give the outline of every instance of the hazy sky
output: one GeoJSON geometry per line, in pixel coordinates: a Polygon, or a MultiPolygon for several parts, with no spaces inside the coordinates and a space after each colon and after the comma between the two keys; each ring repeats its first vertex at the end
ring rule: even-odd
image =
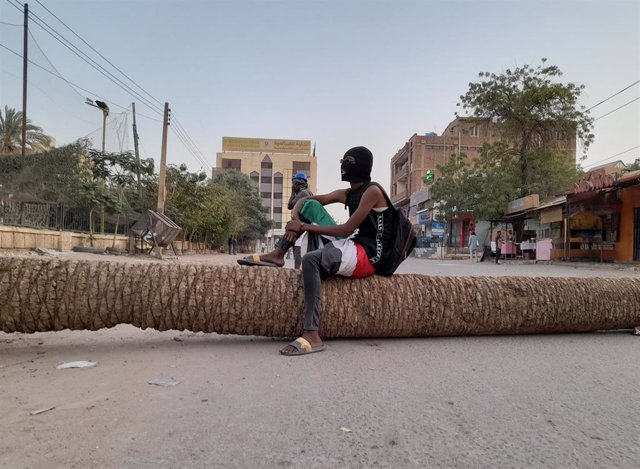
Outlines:
{"type": "MultiPolygon", "coordinates": [[[[589,107],[640,79],[640,2],[636,1],[348,1],[160,1],[40,0],[44,5],[160,102],[170,101],[173,116],[177,117],[205,156],[209,166],[215,166],[215,153],[221,150],[222,136],[306,139],[317,145],[319,190],[324,192],[341,186],[338,160],[348,147],[366,145],[374,152],[374,178],[389,187],[389,160],[414,133],[442,132],[455,113],[457,101],[480,71],[500,72],[524,64],[537,64],[543,56],[563,70],[565,79],[586,85],[582,104],[589,107]]],[[[84,104],[85,91],[76,92],[60,80],[34,67],[30,68],[29,117],[62,145],[94,131],[102,125],[99,111],[84,104]]],[[[134,99],[139,113],[160,119],[159,115],[103,77],[34,24],[30,25],[34,37],[53,65],[70,81],[126,108],[134,99]]],[[[640,100],[595,122],[595,142],[588,153],[587,166],[640,144],[640,100]]],[[[0,104],[21,109],[21,59],[0,48],[0,104]]],[[[159,157],[161,124],[139,115],[139,129],[143,156],[159,157]]],[[[192,171],[204,166],[189,153],[173,132],[169,134],[169,163],[186,163],[192,171]]],[[[90,50],[34,0],[29,2],[31,11],[90,54],[90,50]]],[[[592,110],[593,117],[600,116],[640,96],[639,84],[592,110]]],[[[22,28],[0,23],[0,43],[22,53],[22,28]]],[[[133,146],[131,139],[116,144],[114,128],[132,124],[112,106],[114,115],[108,131],[108,149],[133,146]]],[[[21,24],[21,13],[7,0],[0,0],[0,22],[21,24]]],[[[32,41],[29,57],[49,69],[51,65],[32,41]]],[[[618,157],[628,162],[640,157],[640,147],[618,157]]],[[[94,132],[95,143],[100,146],[100,132],[94,132]]],[[[96,57],[109,71],[117,72],[96,57]]]]}

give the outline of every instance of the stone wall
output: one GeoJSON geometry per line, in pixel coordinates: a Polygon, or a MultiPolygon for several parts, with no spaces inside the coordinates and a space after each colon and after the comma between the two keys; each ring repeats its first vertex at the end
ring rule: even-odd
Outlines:
{"type": "Polygon", "coordinates": [[[76,246],[82,246],[100,248],[113,247],[119,249],[126,249],[128,245],[128,236],[115,235],[115,243],[113,234],[94,234],[92,244],[88,233],[67,232],[0,225],[0,249],[23,250],[29,250],[37,247],[55,249],[62,251],[69,251],[76,246]]]}

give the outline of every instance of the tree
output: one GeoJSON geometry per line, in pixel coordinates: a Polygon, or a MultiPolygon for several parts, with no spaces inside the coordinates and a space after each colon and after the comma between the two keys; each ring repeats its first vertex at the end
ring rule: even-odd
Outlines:
{"type": "Polygon", "coordinates": [[[476,219],[489,220],[499,218],[503,215],[508,202],[513,199],[518,190],[518,169],[516,151],[504,143],[497,143],[492,145],[486,143],[480,150],[478,159],[470,163],[465,154],[453,155],[448,163],[443,166],[438,166],[441,175],[433,185],[431,193],[433,199],[438,201],[438,211],[443,213],[443,218],[449,222],[458,211],[471,211],[476,219]]]}
{"type": "Polygon", "coordinates": [[[232,210],[232,219],[229,229],[228,235],[234,235],[243,240],[250,239],[257,239],[265,235],[271,227],[271,222],[267,217],[263,209],[257,185],[253,182],[249,176],[236,171],[221,172],[214,178],[213,183],[225,189],[224,190],[233,195],[230,199],[232,210]]]}
{"type": "Polygon", "coordinates": [[[169,166],[167,170],[167,185],[166,214],[179,225],[183,228],[183,238],[192,241],[203,242],[210,246],[217,246],[223,244],[224,239],[228,232],[232,217],[232,202],[233,194],[226,192],[208,181],[205,172],[193,173],[188,171],[187,166],[183,164],[179,166],[169,166]]]}
{"type": "Polygon", "coordinates": [[[640,158],[637,158],[634,162],[628,165],[627,166],[627,170],[628,168],[631,172],[632,171],[640,170],[640,158]]]}
{"type": "Polygon", "coordinates": [[[6,191],[18,194],[25,200],[36,200],[54,202],[75,203],[82,196],[83,184],[92,178],[92,163],[87,157],[88,141],[79,140],[75,143],[52,149],[40,154],[27,155],[23,157],[19,155],[4,155],[0,160],[0,183],[6,191]]]}
{"type": "Polygon", "coordinates": [[[452,155],[448,162],[444,165],[437,167],[441,175],[435,182],[431,188],[431,198],[437,201],[437,210],[439,218],[449,223],[458,212],[470,210],[473,201],[471,191],[468,190],[471,170],[466,153],[452,155]]]}
{"type": "MultiPolygon", "coordinates": [[[[4,115],[0,109],[0,154],[20,154],[22,143],[22,125],[23,113],[5,105],[4,115]]],[[[54,145],[54,139],[44,133],[42,128],[32,124],[27,118],[26,135],[26,150],[31,154],[46,151],[54,145]]]]}
{"type": "Polygon", "coordinates": [[[554,164],[566,158],[567,151],[555,142],[564,142],[573,145],[573,139],[569,137],[575,132],[578,140],[582,143],[585,154],[594,137],[592,133],[593,120],[583,106],[578,107],[578,100],[585,86],[572,83],[561,83],[556,80],[563,74],[557,66],[547,64],[544,57],[542,63],[535,68],[527,65],[500,74],[480,72],[480,82],[470,83],[468,91],[460,97],[460,106],[474,117],[488,119],[497,124],[504,140],[510,143],[516,151],[519,168],[519,196],[532,194],[542,178],[537,171],[540,167],[536,160],[544,159],[547,164],[554,164]],[[541,156],[540,150],[547,154],[541,156]]]}
{"type": "MultiPolygon", "coordinates": [[[[492,144],[484,144],[479,151],[479,157],[470,163],[465,155],[452,155],[448,163],[437,167],[441,174],[431,188],[431,197],[438,202],[438,209],[445,221],[450,221],[458,211],[471,211],[476,219],[485,220],[494,220],[502,217],[509,202],[520,196],[520,173],[519,156],[516,149],[503,142],[492,144]]],[[[579,178],[579,173],[567,160],[554,161],[555,154],[548,150],[538,150],[529,155],[530,168],[535,177],[529,187],[533,193],[537,193],[542,200],[569,189],[570,185],[579,178]]]]}
{"type": "MultiPolygon", "coordinates": [[[[97,330],[123,323],[159,330],[183,330],[291,338],[301,332],[303,300],[301,275],[290,269],[273,269],[202,265],[151,263],[138,264],[54,259],[46,260],[11,257],[0,258],[0,331],[28,333],[63,330],[97,330]]],[[[375,276],[357,280],[339,278],[323,284],[323,297],[331,299],[322,305],[322,333],[324,337],[402,337],[583,332],[605,329],[628,329],[640,324],[640,282],[634,279],[491,277],[455,278],[406,274],[392,277],[375,276]],[[392,290],[399,292],[391,299],[378,293],[392,290]]]]}

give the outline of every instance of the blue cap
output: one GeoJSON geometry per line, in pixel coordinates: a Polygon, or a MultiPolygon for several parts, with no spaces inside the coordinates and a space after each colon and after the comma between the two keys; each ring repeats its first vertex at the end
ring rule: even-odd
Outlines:
{"type": "Polygon", "coordinates": [[[306,182],[307,180],[307,176],[302,172],[297,172],[292,178],[292,180],[298,179],[303,180],[306,182]]]}

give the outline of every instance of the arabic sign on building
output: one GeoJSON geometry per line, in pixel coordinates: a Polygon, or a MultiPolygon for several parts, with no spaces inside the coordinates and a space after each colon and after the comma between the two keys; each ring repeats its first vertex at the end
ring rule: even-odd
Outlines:
{"type": "Polygon", "coordinates": [[[447,223],[441,222],[432,222],[431,230],[432,236],[440,236],[444,235],[446,224],[447,223]]]}
{"type": "Polygon", "coordinates": [[[522,198],[511,201],[508,205],[507,210],[507,214],[518,212],[529,209],[539,207],[539,194],[534,194],[522,198]]]}
{"type": "Polygon", "coordinates": [[[310,155],[311,149],[311,142],[308,140],[292,140],[270,139],[247,138],[231,137],[223,137],[222,147],[222,151],[267,152],[310,155]]]}
{"type": "Polygon", "coordinates": [[[540,224],[547,224],[557,222],[561,222],[563,219],[563,210],[562,206],[558,206],[541,211],[540,216],[540,224]]]}
{"type": "Polygon", "coordinates": [[[417,223],[420,224],[426,224],[431,221],[431,210],[429,209],[423,209],[425,210],[418,211],[417,214],[417,223]]]}

